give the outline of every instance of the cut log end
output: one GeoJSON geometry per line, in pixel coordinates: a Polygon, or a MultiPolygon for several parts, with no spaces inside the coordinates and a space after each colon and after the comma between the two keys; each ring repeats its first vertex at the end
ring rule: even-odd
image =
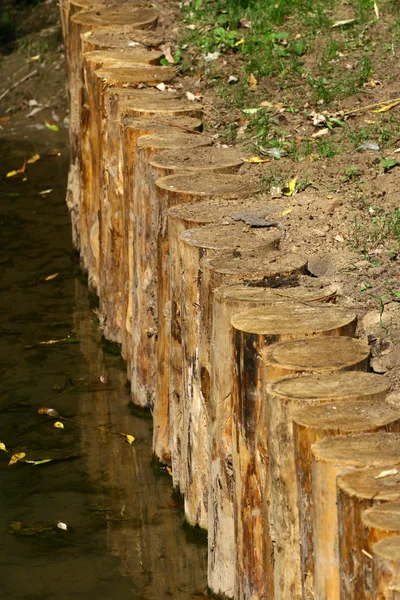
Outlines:
{"type": "Polygon", "coordinates": [[[385,532],[400,532],[400,502],[386,502],[388,503],[381,504],[368,509],[363,512],[362,519],[364,526],[385,532]]]}
{"type": "MultiPolygon", "coordinates": [[[[354,435],[336,438],[328,438],[321,441],[314,445],[313,452],[316,461],[335,462],[345,465],[347,464],[353,467],[364,467],[365,465],[376,466],[383,466],[387,464],[394,464],[400,461],[400,433],[386,433],[379,432],[354,435]]],[[[373,477],[369,477],[361,480],[367,482],[365,490],[369,490],[368,486],[373,485],[373,477]]],[[[390,483],[390,478],[385,478],[386,483],[390,483]]],[[[355,476],[354,481],[358,481],[357,476],[355,476]]]]}
{"type": "Polygon", "coordinates": [[[302,301],[303,302],[325,302],[334,301],[336,294],[336,285],[331,285],[323,287],[319,285],[313,285],[315,280],[308,278],[300,284],[297,278],[293,277],[288,280],[283,278],[280,285],[269,285],[268,282],[250,282],[247,284],[241,284],[225,285],[215,290],[214,294],[222,301],[233,302],[241,302],[258,304],[274,302],[302,301]]]}
{"type": "Polygon", "coordinates": [[[182,233],[180,237],[182,242],[187,245],[204,249],[216,251],[223,251],[235,249],[245,251],[251,248],[257,247],[265,249],[276,249],[279,245],[281,238],[280,232],[275,229],[265,229],[259,228],[253,229],[238,223],[233,222],[228,225],[210,225],[197,229],[192,229],[182,233]]]}
{"type": "Polygon", "coordinates": [[[97,50],[86,52],[83,55],[84,64],[87,65],[89,63],[93,64],[95,68],[105,67],[128,68],[131,63],[134,69],[139,65],[158,65],[160,60],[163,55],[161,52],[148,50],[143,48],[138,49],[134,48],[130,49],[129,48],[122,52],[117,50],[97,50]]]}
{"type": "Polygon", "coordinates": [[[155,167],[172,171],[183,171],[200,172],[205,171],[209,172],[212,168],[221,171],[225,168],[228,173],[229,169],[239,168],[243,163],[238,152],[230,149],[210,148],[200,148],[195,151],[189,151],[185,149],[178,149],[173,151],[163,152],[152,158],[150,164],[155,167]]]}
{"type": "Polygon", "coordinates": [[[143,149],[147,149],[151,151],[161,150],[159,149],[180,148],[185,147],[190,148],[192,147],[207,146],[213,142],[211,138],[193,133],[189,133],[176,131],[167,131],[161,130],[160,132],[153,134],[142,136],[137,140],[137,146],[138,150],[143,149]]]}
{"type": "Polygon", "coordinates": [[[155,86],[162,82],[167,82],[172,80],[175,76],[175,72],[173,68],[165,66],[156,66],[136,65],[128,68],[105,68],[99,69],[96,73],[97,78],[103,81],[103,85],[107,87],[130,86],[136,86],[141,83],[150,86],[155,86]]]}
{"type": "Polygon", "coordinates": [[[281,376],[295,372],[331,371],[356,368],[361,364],[367,368],[370,351],[367,341],[341,336],[330,339],[329,343],[322,337],[287,340],[274,344],[264,349],[262,353],[262,359],[267,368],[278,369],[282,372],[281,376]]]}
{"type": "Polygon", "coordinates": [[[150,47],[152,48],[160,46],[164,40],[164,34],[160,31],[138,30],[133,27],[131,31],[121,31],[117,26],[114,30],[93,30],[81,34],[81,39],[84,47],[92,50],[99,49],[116,49],[123,50],[135,47],[140,44],[144,47],[150,47]]]}
{"type": "Polygon", "coordinates": [[[148,8],[136,6],[129,7],[126,5],[118,9],[112,5],[109,7],[105,6],[95,10],[84,10],[77,13],[72,16],[72,22],[87,29],[95,28],[96,29],[103,29],[119,27],[121,30],[134,28],[142,30],[155,28],[158,18],[158,11],[152,8],[148,8]]]}
{"type": "Polygon", "coordinates": [[[241,175],[229,175],[217,174],[212,177],[205,173],[192,173],[183,175],[171,175],[157,180],[156,184],[160,189],[185,194],[189,193],[195,196],[209,196],[229,198],[236,198],[253,195],[260,191],[259,185],[248,181],[241,175]]]}
{"type": "Polygon", "coordinates": [[[280,303],[267,308],[257,308],[249,310],[233,317],[232,324],[235,329],[251,333],[263,335],[295,337],[312,336],[317,334],[328,335],[338,335],[355,334],[356,316],[354,312],[334,306],[315,306],[311,304],[286,304],[280,303]]]}

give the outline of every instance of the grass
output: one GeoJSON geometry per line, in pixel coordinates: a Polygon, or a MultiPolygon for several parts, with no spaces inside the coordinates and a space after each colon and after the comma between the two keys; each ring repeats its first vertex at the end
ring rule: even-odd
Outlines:
{"type": "Polygon", "coordinates": [[[350,245],[356,251],[361,252],[367,257],[372,250],[380,246],[391,244],[393,253],[397,253],[400,249],[400,209],[398,208],[388,214],[381,210],[374,211],[369,219],[360,220],[356,218],[350,227],[348,236],[350,245]]]}

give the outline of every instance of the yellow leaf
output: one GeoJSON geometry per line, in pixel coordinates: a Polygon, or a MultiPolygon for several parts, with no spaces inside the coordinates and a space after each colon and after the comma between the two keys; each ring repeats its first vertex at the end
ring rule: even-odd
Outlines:
{"type": "Polygon", "coordinates": [[[291,213],[293,209],[289,208],[285,209],[282,213],[282,216],[285,216],[291,213]]]}
{"type": "Polygon", "coordinates": [[[36,55],[30,58],[31,61],[36,61],[40,59],[40,54],[39,54],[37,55],[36,55]]]}
{"type": "Polygon", "coordinates": [[[249,77],[249,85],[250,89],[255,89],[257,86],[258,82],[254,75],[251,73],[249,77]]]}
{"type": "Polygon", "coordinates": [[[385,112],[391,109],[396,106],[400,103],[400,100],[397,100],[380,108],[372,111],[372,112],[376,113],[380,113],[385,112]]]}
{"type": "Polygon", "coordinates": [[[166,469],[169,475],[172,476],[172,469],[168,466],[167,465],[166,469]]]}
{"type": "Polygon", "coordinates": [[[8,464],[9,467],[25,457],[27,455],[23,452],[19,452],[21,453],[17,453],[12,456],[8,464]]]}
{"type": "Polygon", "coordinates": [[[0,442],[0,450],[2,450],[6,452],[7,452],[7,451],[6,447],[4,443],[0,442]]]}
{"type": "Polygon", "coordinates": [[[271,160],[269,159],[264,159],[257,156],[253,156],[249,158],[242,158],[240,159],[244,161],[242,162],[251,163],[255,163],[255,164],[268,162],[271,160]]]}
{"type": "Polygon", "coordinates": [[[241,39],[235,43],[234,46],[237,47],[243,44],[244,44],[245,40],[243,39],[241,39]]]}
{"type": "Polygon", "coordinates": [[[50,275],[44,279],[46,280],[44,281],[48,281],[53,279],[57,277],[59,273],[53,273],[55,274],[50,275]]]}
{"type": "Polygon", "coordinates": [[[54,423],[54,427],[61,429],[64,429],[64,424],[62,422],[58,421],[54,423]]]}
{"type": "Polygon", "coordinates": [[[19,169],[11,171],[5,176],[10,177],[12,177],[18,174],[21,174],[25,172],[26,164],[26,162],[24,162],[23,166],[19,169]]]}
{"type": "Polygon", "coordinates": [[[297,180],[296,176],[295,178],[291,179],[282,190],[283,195],[288,196],[292,196],[295,190],[297,180]]]}
{"type": "Polygon", "coordinates": [[[45,122],[45,126],[50,130],[54,132],[59,132],[59,128],[56,124],[52,124],[47,122],[45,122]]]}
{"type": "Polygon", "coordinates": [[[125,436],[126,440],[130,445],[135,441],[135,437],[129,434],[126,434],[125,436]]]}
{"type": "Polygon", "coordinates": [[[374,11],[377,19],[381,18],[380,17],[379,8],[376,1],[375,3],[374,1],[374,11]]]}
{"type": "Polygon", "coordinates": [[[8,172],[6,176],[8,178],[12,177],[18,174],[19,173],[15,170],[8,172]]]}
{"type": "Polygon", "coordinates": [[[27,164],[32,164],[36,162],[40,159],[40,155],[38,154],[36,154],[31,157],[31,158],[27,160],[27,164]]]}

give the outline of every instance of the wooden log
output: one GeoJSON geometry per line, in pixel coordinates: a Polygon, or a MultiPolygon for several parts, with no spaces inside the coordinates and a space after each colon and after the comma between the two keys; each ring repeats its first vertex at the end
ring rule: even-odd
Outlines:
{"type": "Polygon", "coordinates": [[[208,449],[207,434],[209,418],[209,363],[206,358],[210,352],[203,347],[208,344],[211,334],[203,325],[210,321],[204,317],[203,312],[211,313],[212,307],[212,298],[207,298],[203,292],[200,264],[202,258],[226,251],[242,252],[254,247],[261,251],[272,251],[278,247],[281,240],[281,233],[275,229],[257,228],[253,229],[233,220],[231,224],[219,225],[210,225],[200,229],[188,230],[180,235],[180,260],[182,268],[181,307],[183,393],[183,429],[182,448],[183,488],[186,518],[192,524],[197,524],[204,528],[208,526],[207,506],[208,502],[208,449]]]}
{"type": "Polygon", "coordinates": [[[368,540],[368,545],[371,549],[374,544],[384,538],[400,534],[400,502],[389,502],[377,505],[367,509],[361,515],[362,523],[367,530],[368,540]]]}
{"type": "MultiPolygon", "coordinates": [[[[372,432],[382,429],[392,430],[398,428],[398,421],[400,417],[400,409],[392,405],[383,402],[381,397],[378,401],[367,398],[362,401],[331,402],[323,405],[308,406],[298,411],[293,415],[294,449],[296,469],[298,506],[299,512],[301,563],[303,594],[303,598],[314,597],[314,557],[313,540],[312,467],[312,445],[326,437],[353,433],[372,432]]],[[[383,381],[379,376],[368,373],[356,375],[371,381],[371,386],[378,384],[387,384],[388,392],[388,382],[383,381]]]]}
{"type": "MultiPolygon", "coordinates": [[[[171,300],[170,291],[171,269],[168,226],[168,210],[181,201],[182,196],[179,181],[185,181],[185,187],[188,177],[188,172],[195,176],[199,175],[196,190],[191,189],[196,192],[199,187],[204,194],[206,187],[202,182],[217,174],[232,174],[243,164],[239,154],[234,150],[203,147],[189,150],[181,149],[157,154],[150,162],[154,177],[163,178],[176,173],[182,173],[182,178],[174,178],[174,189],[170,189],[169,185],[165,186],[165,179],[156,182],[156,205],[153,209],[157,223],[155,234],[157,238],[155,245],[157,249],[157,297],[158,303],[157,314],[158,324],[157,351],[156,400],[153,410],[153,451],[162,462],[171,462],[169,404],[169,385],[171,314],[171,300]]],[[[235,175],[231,189],[225,190],[225,199],[233,193],[238,197],[251,193],[252,188],[243,190],[243,186],[238,186],[238,179],[235,175]]],[[[224,195],[221,190],[222,200],[224,195]]]]}
{"type": "MultiPolygon", "coordinates": [[[[102,142],[102,147],[107,149],[102,156],[103,185],[100,195],[100,266],[99,287],[100,313],[105,316],[105,324],[103,334],[105,338],[121,344],[127,337],[122,334],[126,326],[123,307],[124,302],[128,303],[128,285],[124,275],[129,272],[128,261],[133,262],[128,251],[129,244],[124,244],[124,213],[128,212],[127,204],[131,201],[133,180],[129,177],[128,181],[124,182],[124,163],[119,125],[121,121],[118,106],[113,101],[108,107],[104,127],[107,131],[108,142],[106,146],[102,142]]],[[[130,135],[137,139],[141,136],[169,130],[173,132],[201,130],[202,121],[194,117],[178,116],[165,116],[162,124],[153,121],[153,117],[122,117],[124,128],[129,128],[130,135]]],[[[126,150],[125,173],[131,173],[136,153],[126,150]]],[[[127,237],[130,234],[126,228],[127,237]]],[[[122,355],[126,358],[125,350],[122,355]]]]}
{"type": "Polygon", "coordinates": [[[168,219],[170,265],[171,265],[170,290],[170,317],[171,325],[170,334],[169,387],[170,437],[170,443],[173,485],[180,490],[183,490],[183,472],[181,468],[181,453],[183,422],[182,355],[181,322],[180,314],[181,304],[181,267],[179,251],[179,242],[180,234],[189,229],[202,227],[213,223],[222,222],[232,214],[255,211],[265,208],[265,198],[256,196],[254,197],[234,200],[221,198],[192,203],[181,204],[170,209],[168,219]]]}
{"type": "Polygon", "coordinates": [[[379,541],[373,547],[373,600],[400,600],[400,537],[394,537],[379,541]]]}
{"type": "MultiPolygon", "coordinates": [[[[363,525],[362,514],[365,509],[384,502],[400,500],[399,462],[399,449],[400,433],[388,433],[386,434],[369,434],[368,439],[372,436],[381,436],[376,445],[383,445],[377,449],[372,440],[366,439],[365,444],[370,445],[364,449],[365,460],[363,465],[378,465],[378,468],[359,469],[339,476],[337,480],[337,505],[339,525],[340,574],[341,579],[340,598],[344,600],[353,599],[372,600],[373,589],[372,576],[372,548],[368,543],[368,529],[363,525]]],[[[356,453],[359,447],[353,446],[356,453]]]]}
{"type": "Polygon", "coordinates": [[[89,11],[77,12],[71,16],[72,4],[69,8],[64,18],[64,27],[66,31],[66,54],[68,85],[70,100],[70,163],[67,188],[67,205],[71,213],[74,245],[80,250],[79,226],[80,178],[81,164],[80,129],[82,118],[83,63],[82,62],[81,34],[94,29],[105,29],[118,26],[122,29],[146,29],[155,27],[159,13],[153,9],[131,7],[127,9],[122,6],[113,10],[89,11]]]}
{"type": "MultiPolygon", "coordinates": [[[[300,559],[298,544],[299,537],[295,489],[295,474],[293,452],[293,437],[290,408],[290,403],[279,402],[275,389],[277,384],[268,384],[266,395],[260,352],[268,345],[281,340],[299,337],[354,335],[357,315],[350,311],[330,305],[298,303],[277,303],[264,308],[255,308],[236,315],[232,319],[234,354],[233,366],[232,431],[233,446],[232,459],[235,476],[234,509],[237,560],[235,590],[237,598],[251,598],[252,594],[261,598],[271,584],[272,572],[264,573],[263,552],[263,537],[267,536],[270,528],[273,532],[271,539],[274,546],[274,582],[275,598],[301,598],[300,559]],[[268,424],[268,457],[271,485],[267,478],[262,481],[256,466],[256,435],[265,432],[265,425],[258,430],[262,402],[268,402],[263,417],[268,424]],[[266,515],[262,514],[264,494],[270,497],[269,523],[267,528],[266,515]]],[[[265,547],[272,547],[268,539],[265,547]]],[[[267,443],[263,442],[262,447],[267,448],[267,443]]]]}
{"type": "Polygon", "coordinates": [[[154,31],[150,30],[142,30],[122,31],[118,28],[107,30],[94,30],[81,34],[82,48],[83,53],[103,49],[110,49],[123,50],[131,48],[156,49],[163,43],[165,37],[163,32],[159,29],[154,31]]]}
{"type": "Polygon", "coordinates": [[[312,478],[313,494],[313,530],[315,565],[315,598],[340,599],[341,591],[339,549],[339,529],[343,525],[338,520],[338,515],[336,503],[336,480],[339,475],[355,469],[369,466],[381,466],[383,470],[387,464],[394,464],[400,461],[400,434],[396,433],[385,434],[379,433],[363,434],[327,438],[313,445],[312,449],[313,455],[312,478]]]}
{"type": "MultiPolygon", "coordinates": [[[[334,300],[336,291],[334,286],[322,288],[312,278],[303,278],[303,285],[290,278],[288,283],[294,287],[281,286],[273,288],[259,285],[243,284],[221,286],[214,291],[213,316],[213,325],[210,359],[211,370],[210,377],[209,429],[208,433],[209,475],[208,530],[208,585],[213,592],[234,597],[235,562],[231,559],[235,554],[235,543],[233,509],[233,497],[234,475],[232,466],[232,371],[233,348],[230,322],[234,313],[257,306],[267,306],[271,303],[297,301],[329,302],[334,300]]],[[[299,361],[307,367],[307,360],[299,361]]],[[[347,340],[352,338],[336,338],[340,340],[347,340]]],[[[366,349],[367,357],[370,351],[366,349]]]]}
{"type": "MultiPolygon", "coordinates": [[[[81,244],[82,248],[87,247],[87,262],[89,281],[89,286],[98,293],[99,285],[100,222],[99,217],[102,184],[100,183],[103,173],[99,168],[103,161],[104,137],[101,136],[101,124],[105,121],[107,105],[105,100],[107,96],[106,89],[121,87],[137,87],[140,82],[152,86],[158,81],[168,80],[174,77],[174,69],[167,67],[144,65],[137,65],[125,69],[109,67],[100,69],[94,73],[90,81],[86,72],[86,82],[89,92],[92,96],[95,113],[97,122],[90,136],[92,165],[91,169],[92,183],[91,195],[85,197],[85,202],[81,202],[81,220],[84,224],[81,235],[83,239],[81,244]]],[[[141,90],[144,97],[152,95],[145,90],[141,90]]],[[[83,177],[87,180],[84,170],[83,177]]]]}
{"type": "Polygon", "coordinates": [[[121,127],[124,192],[124,199],[122,215],[122,255],[127,258],[124,262],[122,280],[126,282],[122,298],[122,321],[123,325],[122,330],[122,355],[127,364],[128,379],[131,380],[132,330],[132,289],[133,273],[132,269],[133,253],[133,207],[134,173],[137,140],[140,136],[164,131],[167,126],[174,125],[177,132],[184,131],[184,124],[179,125],[174,119],[181,116],[202,119],[202,106],[196,106],[185,100],[180,99],[172,94],[165,98],[161,93],[157,93],[151,98],[143,98],[135,96],[134,99],[126,97],[126,92],[121,107],[121,127]],[[154,119],[151,127],[145,130],[129,122],[132,117],[150,117],[154,119]]]}

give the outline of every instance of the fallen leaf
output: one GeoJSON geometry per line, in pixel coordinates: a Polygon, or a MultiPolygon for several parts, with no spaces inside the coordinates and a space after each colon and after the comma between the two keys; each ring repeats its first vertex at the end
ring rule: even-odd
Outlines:
{"type": "Polygon", "coordinates": [[[378,109],[372,110],[372,112],[376,113],[380,113],[385,112],[400,104],[400,100],[399,99],[378,109]]]}
{"type": "Polygon", "coordinates": [[[52,459],[42,459],[38,460],[25,460],[25,462],[29,464],[33,464],[34,466],[43,464],[47,463],[52,462],[52,459]]]}
{"type": "Polygon", "coordinates": [[[60,529],[64,530],[68,530],[68,528],[66,524],[62,522],[59,521],[57,524],[57,527],[60,529]]]}
{"type": "Polygon", "coordinates": [[[373,478],[378,479],[379,479],[387,477],[387,476],[396,475],[398,474],[398,469],[394,468],[393,469],[385,470],[381,471],[378,475],[373,478]]]}
{"type": "Polygon", "coordinates": [[[340,20],[334,23],[331,27],[334,28],[345,26],[352,24],[356,22],[356,20],[355,18],[351,18],[353,19],[340,20]]]}
{"type": "Polygon", "coordinates": [[[23,166],[19,169],[8,172],[6,176],[8,178],[12,177],[18,174],[22,174],[25,172],[26,166],[26,162],[24,162],[23,166]]]}
{"type": "Polygon", "coordinates": [[[282,188],[282,194],[286,196],[292,196],[295,191],[297,179],[297,177],[296,177],[292,179],[282,188]]]}
{"type": "Polygon", "coordinates": [[[165,91],[166,90],[166,86],[165,83],[162,82],[160,83],[156,86],[157,89],[161,91],[165,91]]]}
{"type": "Polygon", "coordinates": [[[39,345],[52,345],[58,343],[63,342],[67,340],[67,338],[60,338],[62,339],[53,340],[43,341],[39,342],[39,345]]]}
{"type": "Polygon", "coordinates": [[[4,443],[0,442],[0,450],[7,452],[7,451],[6,447],[4,443]]]}
{"type": "Polygon", "coordinates": [[[334,240],[340,243],[344,243],[345,241],[344,237],[340,234],[336,234],[338,235],[334,236],[334,240]]]}
{"type": "Polygon", "coordinates": [[[32,61],[36,61],[40,60],[41,55],[39,54],[36,55],[31,57],[30,60],[32,61]]]}
{"type": "Polygon", "coordinates": [[[230,75],[228,79],[228,83],[231,84],[236,83],[238,82],[238,78],[232,75],[230,75]]]}
{"type": "Polygon", "coordinates": [[[258,82],[254,75],[251,73],[249,77],[249,88],[251,89],[255,89],[257,86],[258,82]]]}
{"type": "Polygon", "coordinates": [[[380,17],[379,8],[375,0],[374,5],[374,11],[377,19],[381,18],[380,17]]]}
{"type": "Polygon", "coordinates": [[[135,437],[129,434],[125,434],[126,441],[127,441],[131,446],[134,441],[135,441],[135,437]]]}
{"type": "Polygon", "coordinates": [[[243,113],[252,115],[255,114],[261,110],[262,110],[261,106],[260,108],[254,108],[242,109],[242,111],[243,113]]]}
{"type": "Polygon", "coordinates": [[[0,117],[0,122],[5,122],[9,120],[10,120],[10,116],[2,116],[4,117],[0,117]]]}
{"type": "Polygon", "coordinates": [[[46,414],[52,417],[56,417],[60,416],[57,410],[52,408],[42,407],[38,409],[38,413],[41,414],[46,414]]]}
{"type": "Polygon", "coordinates": [[[27,160],[27,164],[33,164],[38,161],[41,157],[40,158],[40,154],[34,154],[31,158],[27,160]]]}
{"type": "Polygon", "coordinates": [[[329,128],[323,128],[316,132],[311,135],[312,138],[316,139],[324,136],[328,134],[329,132],[329,128]]]}
{"type": "Polygon", "coordinates": [[[273,108],[271,107],[273,107],[273,103],[269,101],[263,101],[259,103],[259,107],[273,108]]]}
{"type": "Polygon", "coordinates": [[[174,64],[174,59],[172,55],[170,46],[167,46],[164,50],[164,55],[169,64],[174,64]]]}
{"type": "Polygon", "coordinates": [[[237,41],[234,45],[236,47],[240,46],[240,45],[244,44],[245,40],[243,39],[241,39],[237,41]]]}
{"type": "Polygon", "coordinates": [[[379,145],[377,143],[373,142],[366,142],[360,146],[355,150],[358,151],[363,152],[368,151],[379,151],[380,149],[379,145]]]}
{"type": "Polygon", "coordinates": [[[166,469],[169,475],[172,476],[173,472],[172,474],[172,469],[168,466],[167,465],[166,469]]]}
{"type": "Polygon", "coordinates": [[[198,96],[188,91],[187,93],[186,91],[186,95],[188,99],[188,100],[194,102],[201,101],[202,97],[203,96],[199,95],[198,96]]]}
{"type": "Polygon", "coordinates": [[[8,464],[9,467],[25,457],[27,455],[23,452],[13,454],[8,464]]]}
{"type": "Polygon", "coordinates": [[[45,278],[45,281],[47,281],[51,280],[55,278],[59,275],[59,273],[55,273],[51,275],[50,275],[45,278]]]}
{"type": "Polygon", "coordinates": [[[49,194],[53,191],[52,187],[51,189],[44,190],[39,192],[39,195],[44,196],[49,194]]]}
{"type": "Polygon", "coordinates": [[[54,426],[55,428],[64,429],[64,424],[62,422],[58,421],[57,420],[54,424],[54,426]]]}
{"type": "Polygon", "coordinates": [[[52,124],[48,122],[45,122],[45,126],[51,131],[55,132],[59,132],[59,128],[56,124],[52,124]]]}
{"type": "Polygon", "coordinates": [[[245,158],[241,157],[241,160],[246,163],[250,163],[255,164],[269,162],[269,159],[264,159],[257,156],[253,156],[249,158],[245,158]]]}
{"type": "Polygon", "coordinates": [[[276,147],[269,148],[265,148],[261,146],[259,146],[259,150],[262,154],[270,156],[274,158],[279,159],[281,158],[282,154],[280,149],[276,147]]]}
{"type": "Polygon", "coordinates": [[[210,62],[214,61],[220,56],[220,52],[216,51],[212,53],[203,54],[203,58],[205,62],[210,62]]]}
{"type": "Polygon", "coordinates": [[[293,210],[292,208],[288,208],[283,211],[281,216],[285,216],[291,213],[293,210]]]}

